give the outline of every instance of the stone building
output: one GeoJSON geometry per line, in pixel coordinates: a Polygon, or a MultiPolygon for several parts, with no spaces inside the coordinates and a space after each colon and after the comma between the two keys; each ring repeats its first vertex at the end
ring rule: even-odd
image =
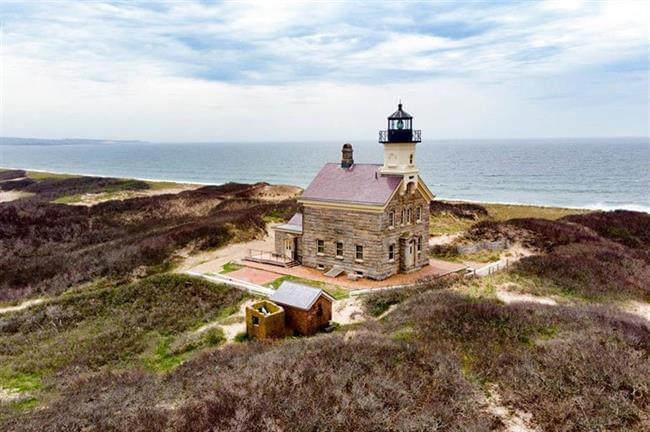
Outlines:
{"type": "Polygon", "coordinates": [[[323,290],[296,283],[285,281],[280,286],[268,299],[283,308],[285,312],[285,324],[288,330],[303,335],[311,335],[328,326],[332,316],[332,303],[334,299],[323,290]]]}
{"type": "Polygon", "coordinates": [[[257,339],[280,338],[286,336],[285,317],[285,312],[283,308],[269,301],[264,300],[255,303],[246,307],[246,329],[249,336],[257,339]]]}
{"type": "Polygon", "coordinates": [[[420,177],[416,162],[416,144],[421,141],[421,131],[412,129],[412,116],[405,112],[400,102],[397,111],[388,117],[388,129],[380,131],[379,141],[383,146],[384,164],[355,164],[351,144],[343,144],[341,163],[329,163],[324,166],[305,190],[299,201],[302,206],[302,214],[297,214],[287,223],[275,228],[275,252],[290,260],[336,275],[345,272],[352,277],[365,277],[381,280],[397,273],[415,271],[429,264],[427,249],[429,234],[429,203],[434,197],[420,177]]]}

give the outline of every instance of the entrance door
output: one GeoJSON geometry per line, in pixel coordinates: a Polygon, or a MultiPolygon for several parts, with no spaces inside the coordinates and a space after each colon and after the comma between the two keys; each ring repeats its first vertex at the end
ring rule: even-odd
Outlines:
{"type": "Polygon", "coordinates": [[[404,265],[406,269],[408,269],[414,267],[415,263],[415,242],[413,241],[408,241],[405,246],[404,265]]]}
{"type": "Polygon", "coordinates": [[[288,238],[286,239],[285,240],[285,246],[284,250],[285,252],[285,256],[287,259],[294,260],[294,238],[288,238]]]}

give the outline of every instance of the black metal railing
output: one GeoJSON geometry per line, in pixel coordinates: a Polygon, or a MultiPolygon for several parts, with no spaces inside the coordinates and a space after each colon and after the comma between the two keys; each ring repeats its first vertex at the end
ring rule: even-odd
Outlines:
{"type": "Polygon", "coordinates": [[[421,142],[421,130],[413,130],[407,129],[397,130],[399,129],[394,130],[388,129],[390,130],[379,130],[379,143],[400,142],[421,142]]]}

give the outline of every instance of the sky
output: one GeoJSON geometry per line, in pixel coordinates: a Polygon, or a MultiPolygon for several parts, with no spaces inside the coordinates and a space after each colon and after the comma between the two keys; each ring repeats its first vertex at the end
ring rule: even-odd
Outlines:
{"type": "Polygon", "coordinates": [[[373,140],[400,99],[426,139],[649,136],[649,45],[650,3],[642,1],[408,2],[357,1],[353,2],[215,2],[199,1],[157,2],[47,1],[9,2],[0,0],[1,46],[0,69],[0,137],[133,139],[159,142],[373,140]]]}

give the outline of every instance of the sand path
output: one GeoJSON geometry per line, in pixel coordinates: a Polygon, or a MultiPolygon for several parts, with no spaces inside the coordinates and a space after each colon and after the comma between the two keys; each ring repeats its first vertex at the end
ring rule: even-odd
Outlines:
{"type": "Polygon", "coordinates": [[[18,199],[35,195],[34,193],[25,192],[21,191],[0,191],[0,203],[13,201],[18,199]]]}
{"type": "Polygon", "coordinates": [[[502,404],[500,396],[498,392],[498,386],[492,384],[488,389],[488,394],[485,401],[487,411],[500,418],[504,425],[507,432],[536,432],[537,430],[532,424],[532,415],[518,410],[514,410],[502,404]]]}
{"type": "Polygon", "coordinates": [[[274,225],[268,225],[266,229],[268,234],[262,239],[246,242],[230,244],[222,248],[216,250],[204,252],[187,257],[176,270],[178,272],[184,272],[190,270],[199,273],[219,273],[222,269],[223,265],[231,261],[235,262],[247,257],[250,249],[255,249],[269,251],[273,251],[275,247],[274,238],[271,228],[274,225]]]}
{"type": "Polygon", "coordinates": [[[2,314],[14,312],[26,309],[32,306],[38,305],[44,301],[44,299],[32,299],[34,300],[29,300],[24,302],[18,305],[1,308],[0,309],[0,315],[2,314]]]}

